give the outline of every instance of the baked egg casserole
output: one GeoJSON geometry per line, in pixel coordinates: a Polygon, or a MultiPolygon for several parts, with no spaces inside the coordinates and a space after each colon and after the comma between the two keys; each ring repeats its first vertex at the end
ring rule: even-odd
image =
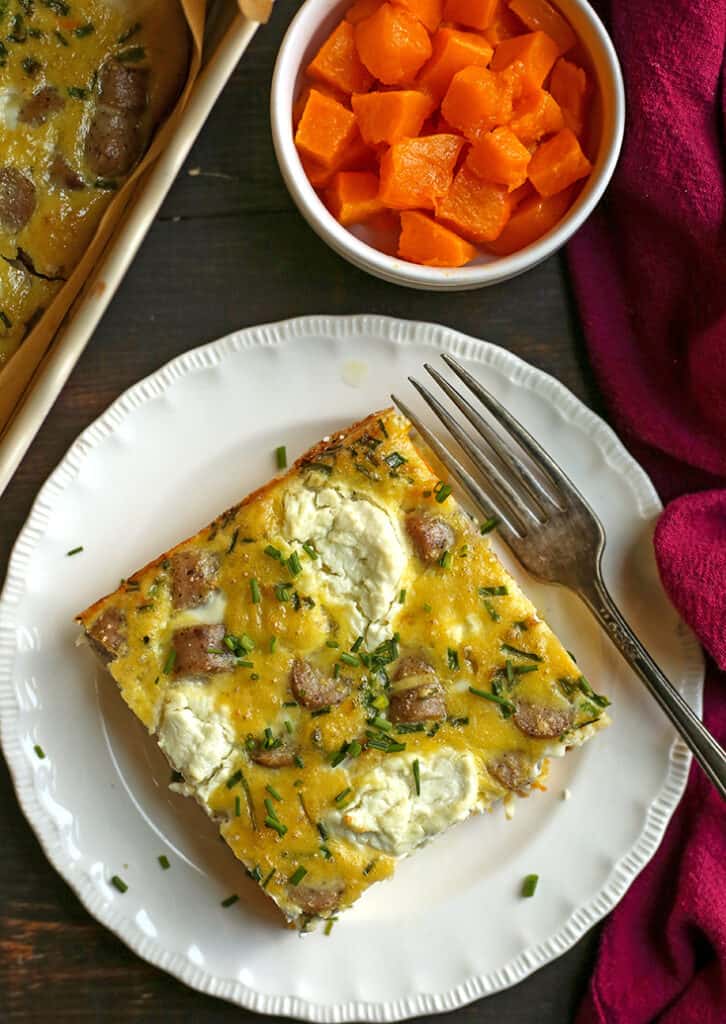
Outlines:
{"type": "Polygon", "coordinates": [[[490,523],[477,524],[458,506],[447,483],[437,479],[412,443],[408,421],[387,409],[324,441],[300,458],[292,468],[122,583],[120,588],[79,615],[87,640],[106,664],[128,706],[158,741],[175,774],[172,789],[197,798],[245,869],[275,902],[287,920],[303,928],[316,918],[330,918],[353,903],[369,886],[392,875],[397,862],[457,822],[528,793],[552,757],[560,757],[607,725],[607,698],[595,693],[571,657],[490,549],[490,523]]]}
{"type": "Polygon", "coordinates": [[[114,195],[143,156],[156,126],[178,98],[186,74],[191,43],[180,0],[0,0],[0,370],[31,330],[82,257],[114,195]]]}

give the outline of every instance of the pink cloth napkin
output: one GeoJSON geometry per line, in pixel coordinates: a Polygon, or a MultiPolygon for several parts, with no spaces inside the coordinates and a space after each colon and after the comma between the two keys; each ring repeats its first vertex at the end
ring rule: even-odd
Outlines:
{"type": "MultiPolygon", "coordinates": [[[[664,587],[709,654],[704,720],[723,745],[726,741],[726,173],[726,75],[723,67],[726,38],[726,0],[665,0],[660,4],[635,0],[602,0],[599,9],[611,33],[624,70],[628,108],[625,146],[607,199],[569,245],[570,266],[592,363],[616,428],[650,474],[667,506],[655,533],[655,552],[664,587]]],[[[687,789],[659,850],[605,925],[596,967],[578,1017],[578,1024],[724,1024],[726,1020],[726,807],[695,765],[687,789]]]]}

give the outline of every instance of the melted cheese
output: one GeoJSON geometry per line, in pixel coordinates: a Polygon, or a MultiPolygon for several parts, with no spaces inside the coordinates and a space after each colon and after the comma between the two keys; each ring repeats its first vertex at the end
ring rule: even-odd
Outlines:
{"type": "Polygon", "coordinates": [[[548,756],[560,756],[607,723],[607,717],[578,686],[578,667],[451,496],[441,504],[434,497],[435,478],[410,441],[407,422],[390,412],[374,417],[291,470],[175,550],[202,550],[219,563],[214,592],[203,606],[182,613],[171,608],[171,562],[160,558],[80,618],[87,627],[109,605],[123,612],[127,628],[126,646],[109,667],[127,704],[159,739],[168,756],[185,776],[184,786],[220,821],[222,836],[290,919],[302,915],[288,879],[298,865],[306,868],[305,884],[342,887],[341,905],[351,905],[370,885],[390,875],[397,860],[463,818],[513,796],[492,769],[502,757],[520,758],[524,789],[548,756]],[[228,635],[245,638],[247,652],[241,664],[190,683],[165,671],[174,633],[181,625],[223,622],[228,635]],[[409,654],[424,658],[443,687],[447,720],[405,729],[388,720],[398,658],[409,654]],[[526,735],[501,706],[470,691],[491,692],[495,683],[509,700],[573,714],[573,727],[560,737],[536,738],[526,735]],[[348,694],[340,703],[318,714],[294,702],[290,669],[296,658],[308,659],[322,676],[347,680],[348,694]],[[412,509],[443,518],[456,536],[446,565],[422,563],[407,534],[406,516],[412,509]],[[265,743],[292,745],[298,760],[277,769],[256,763],[250,752],[265,743]],[[370,654],[385,638],[388,663],[370,662],[370,654]],[[282,829],[265,824],[271,799],[282,829]],[[414,793],[413,761],[419,761],[421,795],[414,793]],[[394,741],[393,753],[380,749],[382,734],[394,741]],[[394,470],[386,460],[394,452],[404,461],[394,470]],[[484,601],[480,588],[496,592],[484,601]]]}

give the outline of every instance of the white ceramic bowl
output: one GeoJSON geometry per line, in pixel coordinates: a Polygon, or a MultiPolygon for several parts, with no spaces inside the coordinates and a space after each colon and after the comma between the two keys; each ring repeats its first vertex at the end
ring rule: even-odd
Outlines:
{"type": "Polygon", "coordinates": [[[472,263],[461,268],[447,269],[420,266],[380,251],[366,242],[366,227],[351,230],[340,225],[327,209],[306,177],[293,141],[292,112],[294,100],[302,88],[304,69],[353,0],[305,0],[289,27],[279,50],[273,77],[271,96],[271,120],[274,145],[281,172],[292,197],[304,217],[319,236],[339,254],[356,266],[390,282],[415,288],[435,290],[468,290],[501,282],[534,267],[564,245],[590,214],[600,199],[613,173],[622,143],[625,111],[624,89],[620,66],[611,41],[597,15],[585,0],[557,0],[557,5],[575,30],[588,57],[589,70],[597,82],[596,105],[593,112],[599,126],[599,138],[594,145],[594,169],[571,209],[553,229],[531,245],[509,256],[500,258],[483,253],[472,263]]]}

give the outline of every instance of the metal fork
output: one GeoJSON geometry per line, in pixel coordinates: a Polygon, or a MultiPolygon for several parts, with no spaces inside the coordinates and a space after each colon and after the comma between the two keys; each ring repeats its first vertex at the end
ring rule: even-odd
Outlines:
{"type": "Polygon", "coordinates": [[[720,794],[726,800],[726,754],[650,656],[617,608],[602,578],[601,561],[606,539],[603,525],[573,483],[533,437],[464,367],[446,353],[441,358],[532,462],[535,473],[474,406],[430,364],[424,364],[426,370],[475,430],[476,441],[426,387],[410,376],[409,381],[462,448],[486,486],[468,470],[398,397],[390,396],[423,437],[431,449],[488,517],[497,516],[499,533],[522,565],[540,580],[565,585],[577,593],[666,714],[720,794]]]}

